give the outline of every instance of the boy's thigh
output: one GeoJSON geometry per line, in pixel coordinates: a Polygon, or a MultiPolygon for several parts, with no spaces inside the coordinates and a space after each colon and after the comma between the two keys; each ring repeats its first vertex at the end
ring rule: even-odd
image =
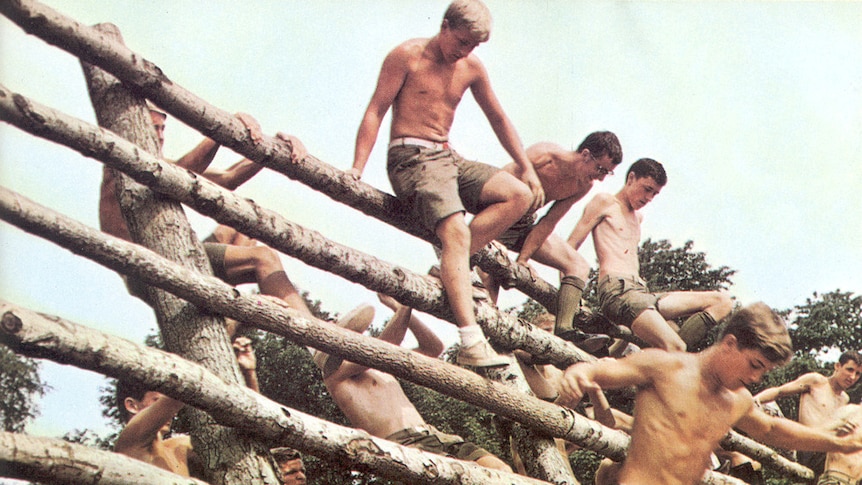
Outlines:
{"type": "Polygon", "coordinates": [[[404,203],[410,214],[415,217],[429,230],[434,231],[439,221],[457,212],[465,212],[466,210],[460,198],[458,185],[459,169],[456,161],[459,157],[450,150],[431,150],[409,145],[390,148],[389,154],[388,174],[394,193],[399,200],[404,203]]]}

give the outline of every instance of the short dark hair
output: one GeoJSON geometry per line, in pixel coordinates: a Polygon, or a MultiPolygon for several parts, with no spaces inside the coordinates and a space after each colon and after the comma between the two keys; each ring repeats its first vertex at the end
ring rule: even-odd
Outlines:
{"type": "Polygon", "coordinates": [[[667,175],[661,163],[649,158],[642,158],[633,163],[627,172],[626,179],[627,181],[629,173],[635,173],[636,178],[651,177],[661,186],[667,185],[667,175]]]}
{"type": "Polygon", "coordinates": [[[862,355],[858,351],[854,351],[846,351],[841,354],[838,361],[839,365],[843,366],[845,364],[849,361],[854,361],[858,365],[862,365],[862,355]]]}
{"type": "Polygon", "coordinates": [[[287,462],[292,460],[301,459],[301,455],[299,451],[292,448],[286,447],[278,447],[270,450],[270,452],[273,457],[278,465],[281,465],[287,462]]]}
{"type": "Polygon", "coordinates": [[[621,163],[623,156],[621,145],[616,135],[609,131],[598,131],[590,134],[582,141],[577,150],[579,152],[587,148],[594,157],[599,158],[606,156],[610,157],[613,165],[617,165],[621,163]]]}
{"type": "Polygon", "coordinates": [[[131,419],[132,415],[125,407],[125,399],[129,397],[139,401],[143,400],[145,395],[150,389],[140,384],[130,381],[116,380],[116,402],[121,420],[125,423],[131,419]]]}
{"type": "Polygon", "coordinates": [[[739,349],[752,349],[760,351],[770,362],[783,364],[790,360],[793,354],[792,343],[785,323],[782,317],[763,302],[758,302],[742,308],[732,315],[721,333],[720,340],[727,335],[734,335],[739,349]]]}

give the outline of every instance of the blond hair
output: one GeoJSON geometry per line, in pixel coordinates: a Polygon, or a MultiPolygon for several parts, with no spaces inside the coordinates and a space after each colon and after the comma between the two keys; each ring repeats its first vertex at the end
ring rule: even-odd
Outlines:
{"type": "Polygon", "coordinates": [[[492,21],[490,12],[486,5],[480,0],[454,0],[448,7],[444,15],[444,19],[451,29],[458,29],[463,28],[468,30],[475,41],[480,42],[484,42],[489,39],[492,21]]]}

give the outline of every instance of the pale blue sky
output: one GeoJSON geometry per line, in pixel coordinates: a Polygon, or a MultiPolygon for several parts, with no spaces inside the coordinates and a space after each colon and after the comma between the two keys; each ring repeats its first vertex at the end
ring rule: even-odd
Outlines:
{"type": "MultiPolygon", "coordinates": [[[[778,309],[800,304],[815,291],[862,291],[862,206],[862,50],[862,2],[596,2],[488,0],[495,26],[489,42],[475,50],[487,68],[497,94],[526,145],[545,140],[574,147],[591,131],[607,129],[618,133],[625,152],[622,171],[637,158],[648,156],[664,162],[670,181],[659,197],[645,209],[644,237],[670,240],[677,247],[691,238],[712,264],[736,268],[733,293],[743,304],[762,299],[778,309]]],[[[84,24],[111,22],[119,26],[129,47],[160,66],[171,79],[222,109],[252,113],[270,135],[280,129],[298,135],[318,158],[343,169],[350,165],[356,130],[386,53],[406,38],[434,35],[447,1],[149,1],[54,0],[46,3],[84,24]]],[[[127,295],[118,275],[9,225],[0,222],[0,297],[140,342],[155,328],[149,308],[127,295]]],[[[422,273],[435,259],[429,246],[277,174],[264,172],[238,192],[334,240],[422,273]]],[[[101,164],[0,123],[0,184],[95,227],[101,164]]],[[[95,121],[77,60],[0,18],[0,80],[7,88],[90,122],[95,121]]],[[[74,428],[104,428],[97,399],[101,376],[46,362],[43,375],[55,389],[42,400],[43,415],[27,429],[34,434],[58,436],[74,428]]],[[[333,311],[343,312],[362,301],[377,301],[365,288],[283,257],[290,278],[333,311]]],[[[501,166],[509,161],[471,97],[464,96],[450,139],[463,155],[501,166]]],[[[201,136],[173,119],[168,121],[165,154],[175,159],[198,142],[201,136]]],[[[386,191],[384,128],[363,179],[386,191]]],[[[587,199],[560,223],[556,233],[567,237],[587,199]]],[[[187,210],[198,232],[204,237],[215,223],[187,210]]],[[[593,189],[616,192],[623,180],[619,173],[593,189]]],[[[519,293],[507,292],[501,305],[507,308],[524,301],[519,293]]],[[[215,163],[224,167],[240,157],[223,149],[215,163]]],[[[435,328],[452,342],[454,326],[434,321],[435,328]]],[[[589,241],[583,254],[595,261],[589,241]]],[[[542,275],[556,283],[555,273],[545,270],[542,275]]]]}

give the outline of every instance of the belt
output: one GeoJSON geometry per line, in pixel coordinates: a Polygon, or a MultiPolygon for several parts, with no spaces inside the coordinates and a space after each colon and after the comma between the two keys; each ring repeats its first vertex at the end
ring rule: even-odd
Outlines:
{"type": "Polygon", "coordinates": [[[390,148],[397,146],[413,145],[433,149],[440,150],[451,149],[449,142],[436,142],[419,138],[411,137],[400,137],[391,140],[388,146],[390,148]]]}
{"type": "Polygon", "coordinates": [[[637,275],[625,274],[615,274],[611,273],[604,276],[599,279],[599,284],[601,284],[612,279],[621,279],[635,282],[640,284],[646,286],[646,281],[637,275]]]}

